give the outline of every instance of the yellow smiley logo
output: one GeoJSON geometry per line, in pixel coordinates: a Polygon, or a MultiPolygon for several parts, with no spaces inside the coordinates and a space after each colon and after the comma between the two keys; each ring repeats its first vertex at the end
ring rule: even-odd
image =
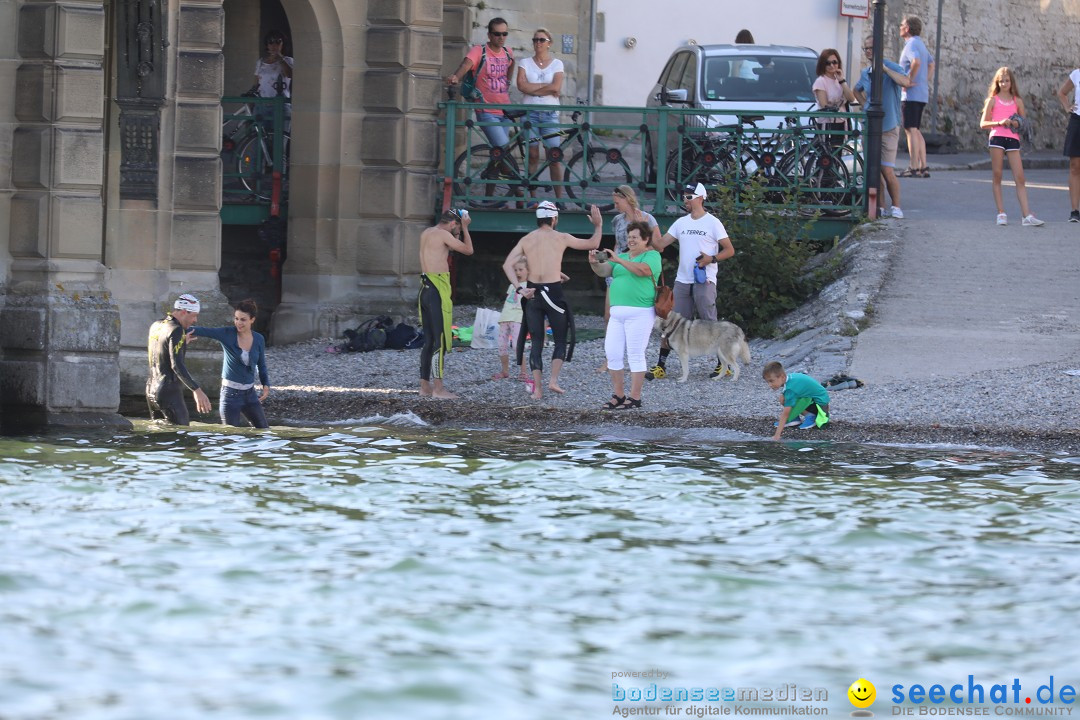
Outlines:
{"type": "Polygon", "coordinates": [[[873,704],[876,697],[876,690],[873,684],[861,677],[851,685],[848,690],[848,696],[851,704],[858,708],[866,708],[873,704]]]}

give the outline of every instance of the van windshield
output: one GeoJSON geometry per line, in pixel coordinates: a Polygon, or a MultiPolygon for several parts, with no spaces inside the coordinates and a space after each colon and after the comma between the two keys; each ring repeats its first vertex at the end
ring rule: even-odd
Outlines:
{"type": "Polygon", "coordinates": [[[815,78],[816,58],[802,58],[759,56],[737,56],[714,56],[706,58],[703,68],[702,86],[705,100],[728,101],[783,102],[815,102],[812,87],[815,78]]]}

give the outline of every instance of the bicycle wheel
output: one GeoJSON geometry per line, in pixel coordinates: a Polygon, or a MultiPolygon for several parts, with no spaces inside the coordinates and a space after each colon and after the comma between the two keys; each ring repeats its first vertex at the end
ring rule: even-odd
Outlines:
{"type": "Polygon", "coordinates": [[[520,180],[520,172],[514,158],[504,148],[498,148],[493,155],[491,146],[486,145],[474,145],[455,159],[453,179],[453,193],[470,207],[481,208],[493,208],[505,206],[506,198],[517,193],[520,180]]]}
{"type": "Polygon", "coordinates": [[[740,181],[739,166],[727,147],[708,144],[700,149],[690,144],[670,152],[667,163],[667,198],[680,202],[684,186],[700,183],[711,189],[720,186],[732,186],[740,181]]]}
{"type": "MultiPolygon", "coordinates": [[[[253,133],[239,144],[239,150],[236,157],[241,181],[245,188],[260,200],[271,200],[273,164],[271,137],[253,133]]],[[[288,170],[290,143],[291,137],[287,134],[283,134],[283,155],[282,162],[283,196],[288,170]]]]}
{"type": "Polygon", "coordinates": [[[589,149],[587,155],[583,151],[576,153],[567,166],[566,177],[570,184],[566,187],[569,197],[576,200],[587,211],[591,205],[596,205],[601,212],[607,212],[614,208],[612,197],[613,190],[621,184],[633,184],[633,175],[629,166],[618,149],[593,147],[589,149]]]}
{"type": "Polygon", "coordinates": [[[806,159],[802,177],[803,185],[809,189],[807,199],[809,203],[819,206],[823,214],[830,216],[842,216],[850,213],[850,209],[843,206],[848,204],[852,193],[851,174],[838,152],[828,149],[820,149],[806,159]]]}

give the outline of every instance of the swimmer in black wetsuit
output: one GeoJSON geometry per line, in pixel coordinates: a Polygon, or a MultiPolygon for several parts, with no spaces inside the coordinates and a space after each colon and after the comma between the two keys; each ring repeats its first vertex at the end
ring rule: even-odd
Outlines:
{"type": "Polygon", "coordinates": [[[211,404],[205,393],[192,378],[185,365],[185,358],[187,346],[186,332],[197,320],[200,309],[200,302],[191,294],[183,294],[175,301],[173,314],[152,324],[148,338],[148,358],[150,373],[146,386],[146,393],[151,419],[155,419],[156,412],[162,414],[169,423],[185,426],[189,424],[189,413],[183,397],[183,387],[187,386],[193,393],[198,411],[204,413],[211,411],[211,404]]]}
{"type": "Polygon", "coordinates": [[[558,220],[558,208],[551,201],[543,201],[536,207],[537,229],[524,236],[511,251],[503,265],[504,273],[518,289],[523,299],[524,323],[532,337],[532,349],[530,353],[530,367],[533,375],[532,398],[542,399],[542,355],[545,317],[551,326],[555,345],[548,388],[557,393],[565,392],[557,383],[564,361],[571,359],[567,352],[567,331],[571,326],[569,310],[562,297],[561,265],[565,249],[592,250],[599,246],[602,230],[602,220],[598,208],[591,206],[589,217],[595,230],[589,239],[581,239],[555,230],[558,220]],[[519,283],[512,266],[522,257],[526,257],[529,270],[527,283],[519,283]]]}

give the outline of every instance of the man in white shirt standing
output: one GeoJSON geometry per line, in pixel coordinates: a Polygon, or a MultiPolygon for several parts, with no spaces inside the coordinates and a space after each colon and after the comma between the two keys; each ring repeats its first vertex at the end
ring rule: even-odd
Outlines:
{"type": "MultiPolygon", "coordinates": [[[[679,261],[677,273],[673,286],[674,310],[687,319],[717,320],[716,300],[718,263],[732,257],[736,252],[722,222],[703,208],[707,193],[702,183],[685,187],[683,201],[688,214],[678,219],[661,239],[653,243],[654,248],[661,251],[672,243],[679,241],[679,261]]],[[[663,339],[657,364],[646,375],[646,380],[659,379],[666,376],[666,361],[671,349],[663,339]]],[[[719,365],[709,377],[717,377],[724,369],[719,365]]]]}

